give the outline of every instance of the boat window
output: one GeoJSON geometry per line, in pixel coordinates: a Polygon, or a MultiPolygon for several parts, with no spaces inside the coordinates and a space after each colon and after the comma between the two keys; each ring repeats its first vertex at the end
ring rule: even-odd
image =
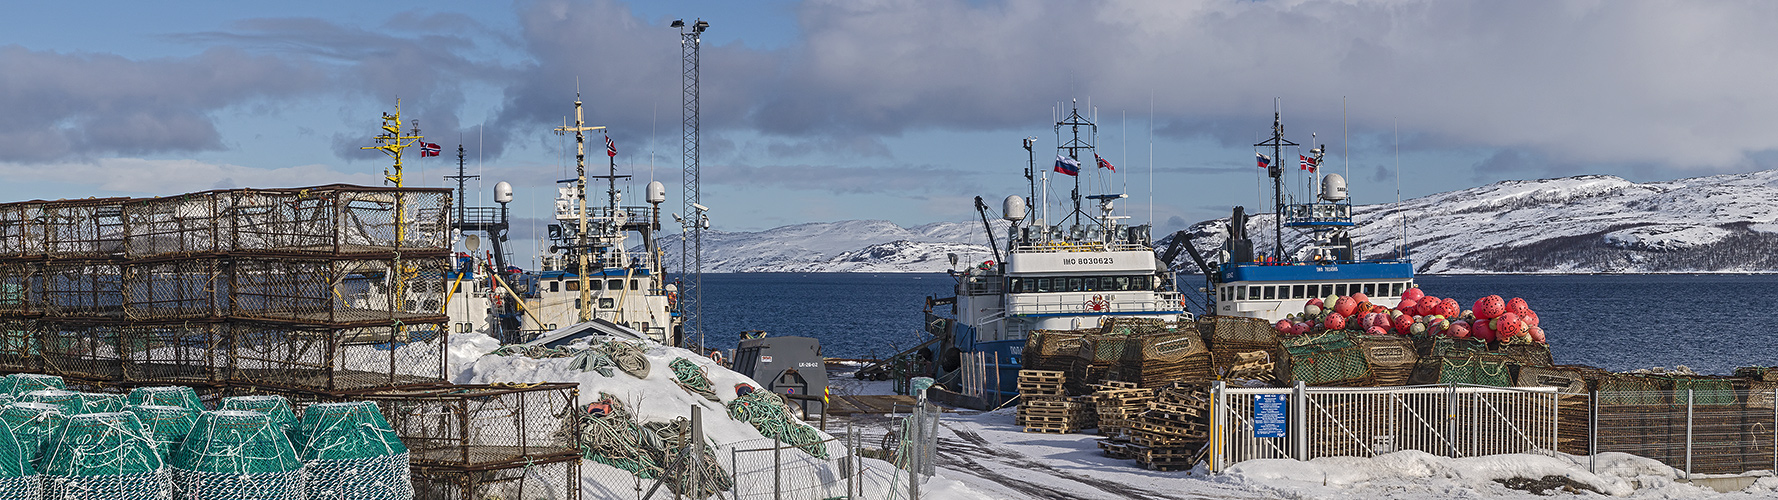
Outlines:
{"type": "Polygon", "coordinates": [[[1024,279],[1020,288],[1021,291],[1026,292],[1031,292],[1036,291],[1036,280],[1032,279],[1024,279]]]}
{"type": "Polygon", "coordinates": [[[1008,287],[1009,291],[1014,292],[1021,292],[1021,286],[1026,281],[1021,278],[1008,278],[1008,287]]]}
{"type": "Polygon", "coordinates": [[[1373,283],[1366,283],[1363,287],[1364,291],[1367,296],[1371,296],[1376,295],[1376,285],[1373,283]]]}
{"type": "Polygon", "coordinates": [[[1049,292],[1055,290],[1055,288],[1051,278],[1040,278],[1038,281],[1038,292],[1049,292]]]}
{"type": "Polygon", "coordinates": [[[640,290],[639,285],[639,280],[632,279],[630,282],[630,290],[640,290]]]}
{"type": "Polygon", "coordinates": [[[624,288],[623,280],[619,279],[613,279],[608,281],[608,285],[607,289],[612,290],[623,290],[624,288]]]}
{"type": "Polygon", "coordinates": [[[1276,287],[1272,286],[1267,286],[1262,289],[1263,291],[1263,298],[1269,300],[1275,299],[1275,295],[1276,287]]]}
{"type": "Polygon", "coordinates": [[[1236,300],[1245,300],[1247,295],[1247,287],[1236,287],[1236,300]]]}
{"type": "Polygon", "coordinates": [[[1335,285],[1335,295],[1342,296],[1347,296],[1347,285],[1342,283],[1335,285]]]}
{"type": "Polygon", "coordinates": [[[611,298],[599,298],[599,307],[605,309],[610,309],[615,308],[615,299],[611,298]]]}
{"type": "Polygon", "coordinates": [[[554,292],[559,292],[560,284],[559,280],[552,280],[549,284],[549,291],[554,292]]]}
{"type": "Polygon", "coordinates": [[[1068,286],[1067,291],[1082,291],[1082,279],[1078,278],[1069,278],[1067,285],[1068,286]]]}
{"type": "Polygon", "coordinates": [[[602,290],[603,280],[588,280],[588,290],[597,291],[602,290]]]}
{"type": "Polygon", "coordinates": [[[1294,285],[1290,288],[1292,288],[1291,298],[1295,299],[1299,299],[1304,297],[1305,291],[1305,285],[1294,285]]]}
{"type": "Polygon", "coordinates": [[[576,280],[572,280],[565,283],[565,287],[567,291],[580,291],[580,283],[576,280]]]}
{"type": "Polygon", "coordinates": [[[1392,291],[1391,296],[1401,296],[1404,291],[1404,284],[1399,282],[1393,283],[1391,287],[1392,291]]]}

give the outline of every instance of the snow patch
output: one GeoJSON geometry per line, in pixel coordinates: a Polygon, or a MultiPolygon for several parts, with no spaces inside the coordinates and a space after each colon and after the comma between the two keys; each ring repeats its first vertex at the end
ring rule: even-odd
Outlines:
{"type": "Polygon", "coordinates": [[[1672,224],[1657,224],[1606,233],[1603,237],[1606,244],[1620,248],[1657,251],[1677,251],[1712,244],[1722,240],[1732,233],[1728,230],[1716,227],[1672,224]]]}

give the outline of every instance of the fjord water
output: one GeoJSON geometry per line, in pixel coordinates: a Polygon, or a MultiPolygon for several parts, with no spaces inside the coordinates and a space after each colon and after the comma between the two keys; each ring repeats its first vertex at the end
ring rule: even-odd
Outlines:
{"type": "MultiPolygon", "coordinates": [[[[1738,366],[1778,364],[1778,275],[1423,275],[1416,278],[1422,289],[1432,296],[1456,298],[1466,309],[1479,297],[1490,294],[1524,298],[1539,315],[1558,364],[1584,364],[1616,371],[1682,364],[1702,373],[1729,374],[1738,366]]],[[[820,339],[827,357],[884,357],[921,341],[924,298],[951,296],[953,280],[942,274],[744,273],[704,275],[705,343],[713,348],[733,349],[742,330],[765,330],[772,334],[808,336],[820,339]]],[[[1189,290],[1202,285],[1202,276],[1181,276],[1189,290]]]]}

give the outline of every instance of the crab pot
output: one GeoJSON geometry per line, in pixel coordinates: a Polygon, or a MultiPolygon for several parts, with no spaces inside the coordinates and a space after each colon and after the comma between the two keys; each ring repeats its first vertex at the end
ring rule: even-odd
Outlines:
{"type": "Polygon", "coordinates": [[[0,426],[0,498],[19,499],[42,499],[41,478],[36,468],[31,462],[32,451],[24,446],[8,426],[0,426]]]}
{"type": "Polygon", "coordinates": [[[580,500],[579,466],[581,459],[576,456],[550,459],[527,464],[515,464],[497,468],[475,469],[432,467],[413,467],[411,474],[416,498],[435,500],[478,500],[496,498],[550,498],[562,500],[580,500]]]}
{"type": "Polygon", "coordinates": [[[194,389],[188,386],[160,386],[156,387],[138,387],[131,390],[128,395],[128,404],[140,406],[155,405],[176,406],[186,408],[196,412],[204,411],[204,407],[194,389]]]}
{"type": "Polygon", "coordinates": [[[255,411],[266,415],[270,420],[273,426],[285,433],[297,450],[301,450],[300,442],[295,436],[297,421],[291,403],[284,396],[269,394],[226,397],[220,401],[219,410],[240,410],[255,411]]]}
{"type": "Polygon", "coordinates": [[[37,296],[42,300],[32,308],[47,317],[64,317],[87,318],[97,317],[112,318],[123,317],[124,310],[121,266],[113,262],[70,260],[46,262],[39,267],[39,274],[42,284],[42,292],[37,296]]]}
{"type": "Polygon", "coordinates": [[[127,222],[124,246],[126,256],[133,259],[179,256],[216,252],[226,250],[232,228],[227,224],[232,220],[227,215],[232,193],[228,191],[210,191],[175,196],[133,200],[123,205],[124,217],[127,222]]]}
{"type": "Polygon", "coordinates": [[[66,389],[66,384],[62,376],[28,373],[13,373],[0,378],[0,389],[16,398],[30,392],[42,389],[66,389]]]}
{"type": "Polygon", "coordinates": [[[63,200],[41,203],[41,217],[36,221],[44,238],[44,254],[50,259],[89,259],[106,258],[122,254],[125,235],[123,216],[123,207],[128,198],[105,198],[107,199],[63,200]]]}
{"type": "Polygon", "coordinates": [[[526,388],[479,385],[405,390],[388,390],[366,395],[365,399],[375,402],[410,453],[410,461],[417,466],[452,467],[500,467],[570,455],[577,456],[579,452],[567,442],[565,436],[578,435],[578,420],[571,417],[578,385],[570,383],[548,383],[526,388]]]}
{"type": "Polygon", "coordinates": [[[120,328],[121,370],[124,381],[141,383],[206,384],[225,382],[229,373],[230,355],[228,342],[230,325],[226,323],[204,323],[182,322],[177,324],[125,326],[120,328]]]}
{"type": "Polygon", "coordinates": [[[42,456],[42,447],[67,418],[60,406],[44,403],[18,402],[0,409],[0,420],[15,438],[27,460],[38,463],[42,456]]]}
{"type": "Polygon", "coordinates": [[[399,188],[331,185],[299,189],[245,189],[230,191],[230,225],[235,229],[229,245],[233,251],[303,255],[357,255],[422,251],[449,252],[450,232],[447,218],[451,204],[451,191],[444,188],[399,188]]]}
{"type": "Polygon", "coordinates": [[[126,312],[131,319],[142,321],[185,319],[217,319],[227,316],[232,282],[228,259],[208,258],[190,258],[186,259],[126,264],[121,269],[126,312]]]}
{"type": "Polygon", "coordinates": [[[180,406],[158,405],[131,405],[126,407],[129,412],[135,414],[149,434],[158,453],[163,461],[170,460],[172,451],[183,441],[193,428],[200,411],[180,406]]]}
{"type": "Polygon", "coordinates": [[[286,325],[253,323],[236,323],[231,326],[232,366],[228,379],[232,382],[262,387],[315,391],[337,391],[386,388],[444,383],[445,325],[437,324],[347,328],[293,328],[286,325]]]}
{"type": "Polygon", "coordinates": [[[304,499],[304,471],[287,436],[265,414],[255,411],[219,410],[201,414],[190,432],[173,453],[170,465],[174,486],[181,498],[196,500],[209,499],[253,499],[300,500],[304,499]]]}
{"type": "Polygon", "coordinates": [[[81,392],[59,389],[43,389],[25,393],[19,397],[17,401],[55,405],[63,415],[71,416],[85,413],[85,402],[81,392]]]}
{"type": "Polygon", "coordinates": [[[45,444],[41,466],[44,477],[46,498],[106,498],[141,499],[159,498],[169,490],[168,478],[151,436],[134,414],[127,412],[114,412],[71,416],[45,444]]]}
{"type": "Polygon", "coordinates": [[[105,324],[85,324],[48,321],[39,321],[33,330],[40,353],[43,371],[68,378],[94,380],[119,380],[122,373],[120,337],[121,329],[117,326],[105,324]]]}
{"type": "Polygon", "coordinates": [[[305,408],[299,426],[299,457],[308,468],[307,489],[310,498],[348,498],[368,500],[394,500],[415,498],[410,477],[408,452],[374,402],[353,402],[312,404],[305,408]]]}

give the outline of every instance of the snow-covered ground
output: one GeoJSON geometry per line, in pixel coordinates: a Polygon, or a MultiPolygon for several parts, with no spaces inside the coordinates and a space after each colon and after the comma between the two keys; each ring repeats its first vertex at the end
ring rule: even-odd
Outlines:
{"type": "MultiPolygon", "coordinates": [[[[941,417],[938,474],[921,485],[922,498],[935,500],[1020,499],[1384,498],[1405,499],[1486,498],[1545,498],[1526,491],[1510,489],[1496,480],[1559,477],[1594,491],[1556,489],[1551,495],[1608,496],[1644,499],[1743,498],[1778,498],[1778,479],[1768,472],[1745,491],[1723,494],[1675,480],[1683,474],[1653,460],[1613,452],[1596,457],[1599,474],[1588,472],[1588,456],[1523,454],[1451,459],[1408,450],[1372,458],[1334,457],[1302,462],[1290,460],[1256,460],[1237,464],[1216,475],[1201,467],[1193,471],[1161,472],[1142,469],[1133,461],[1107,457],[1096,447],[1096,434],[1029,434],[1013,424],[1013,408],[989,412],[958,411],[941,417]]],[[[580,403],[592,402],[602,391],[617,396],[643,421],[664,421],[687,415],[694,404],[704,408],[706,434],[715,446],[770,440],[746,423],[729,419],[721,404],[680,389],[666,367],[675,358],[686,358],[704,368],[723,404],[735,398],[734,385],[755,382],[686,350],[654,345],[646,350],[652,369],[644,380],[618,372],[612,378],[568,368],[569,358],[535,359],[518,356],[483,356],[499,345],[482,335],[454,335],[451,344],[451,372],[456,383],[528,382],[575,382],[581,384],[580,403]]],[[[632,498],[637,482],[622,470],[583,460],[582,487],[584,498],[632,498]]],[[[883,499],[906,490],[889,462],[865,459],[864,498],[883,499]]],[[[845,375],[832,378],[836,394],[887,394],[889,382],[863,382],[845,375]]],[[[804,457],[803,470],[819,475],[835,474],[825,462],[790,452],[786,458],[804,457]]]]}

